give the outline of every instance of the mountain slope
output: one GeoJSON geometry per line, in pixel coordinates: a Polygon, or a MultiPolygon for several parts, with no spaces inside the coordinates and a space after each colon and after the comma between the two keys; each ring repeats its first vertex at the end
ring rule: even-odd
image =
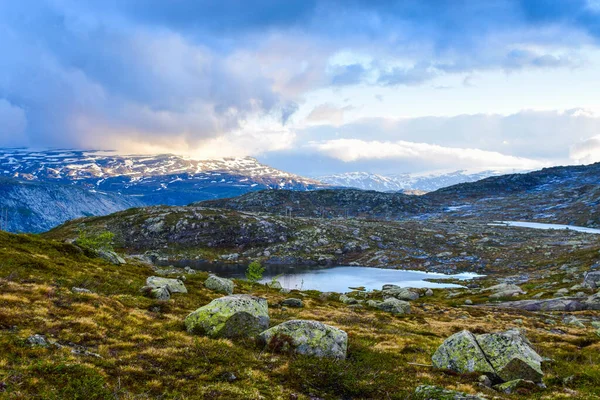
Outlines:
{"type": "Polygon", "coordinates": [[[136,198],[119,195],[118,193],[106,193],[75,186],[70,186],[51,183],[25,182],[14,179],[0,178],[0,212],[3,220],[2,229],[14,232],[42,232],[71,219],[95,215],[103,215],[142,205],[136,198]]]}
{"type": "Polygon", "coordinates": [[[282,190],[253,192],[234,198],[206,201],[195,204],[207,207],[223,208],[256,212],[263,212],[284,215],[291,210],[292,216],[317,217],[363,217],[396,218],[424,213],[431,210],[429,201],[419,196],[414,196],[397,193],[386,193],[353,189],[324,189],[307,192],[303,192],[282,190]]]}
{"type": "Polygon", "coordinates": [[[183,205],[200,200],[236,196],[253,190],[271,189],[309,190],[326,186],[317,181],[275,169],[260,163],[255,158],[228,158],[212,160],[192,160],[172,155],[134,156],[121,156],[110,152],[88,151],[41,151],[35,152],[24,149],[5,149],[0,151],[0,176],[11,177],[30,181],[72,184],[109,192],[116,192],[139,197],[142,202],[149,205],[158,204],[183,205]]]}
{"type": "Polygon", "coordinates": [[[391,191],[417,191],[428,192],[465,182],[472,182],[492,176],[496,176],[503,173],[499,171],[490,170],[473,173],[463,170],[460,171],[423,174],[412,174],[382,175],[365,172],[353,172],[323,176],[316,178],[321,182],[329,184],[333,186],[346,187],[368,190],[373,190],[386,192],[391,191]]]}

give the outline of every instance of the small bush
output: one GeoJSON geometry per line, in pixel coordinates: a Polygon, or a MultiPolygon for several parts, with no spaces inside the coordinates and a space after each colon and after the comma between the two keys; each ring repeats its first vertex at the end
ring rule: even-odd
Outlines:
{"type": "Polygon", "coordinates": [[[252,282],[256,282],[262,279],[265,269],[261,264],[259,261],[254,261],[249,264],[245,274],[247,279],[248,280],[252,282]]]}

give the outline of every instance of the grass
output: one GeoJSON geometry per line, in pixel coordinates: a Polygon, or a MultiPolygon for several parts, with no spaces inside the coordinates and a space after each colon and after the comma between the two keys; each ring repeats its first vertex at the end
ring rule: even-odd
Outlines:
{"type": "MultiPolygon", "coordinates": [[[[187,275],[188,294],[175,294],[169,302],[159,302],[142,296],[139,289],[153,272],[150,266],[139,263],[116,266],[88,256],[72,245],[28,235],[0,234],[0,398],[25,399],[308,399],[312,396],[327,399],[409,399],[418,385],[431,384],[472,393],[483,391],[477,384],[477,376],[458,375],[424,366],[431,363],[431,354],[450,334],[466,328],[478,333],[502,330],[515,326],[514,319],[523,319],[523,327],[539,353],[554,360],[546,369],[547,390],[511,395],[515,399],[600,398],[600,339],[593,330],[560,325],[561,314],[554,315],[559,325],[551,326],[545,323],[546,315],[462,307],[467,296],[477,303],[486,300],[466,294],[448,300],[442,290],[413,302],[413,315],[397,316],[370,309],[350,309],[332,296],[322,299],[316,291],[296,292],[286,295],[259,284],[236,281],[236,293],[250,293],[268,298],[272,325],[291,319],[314,319],[340,328],[349,333],[348,359],[342,361],[326,360],[267,351],[251,340],[216,340],[189,334],[184,329],[183,320],[188,313],[220,296],[202,287],[206,273],[187,275]],[[305,308],[284,310],[274,306],[287,297],[302,297],[305,308]],[[36,332],[61,346],[32,347],[25,340],[36,332]],[[78,346],[101,357],[73,354],[72,349],[78,346]],[[77,294],[70,290],[74,286],[90,289],[93,294],[77,294]],[[550,333],[549,328],[561,328],[566,334],[550,333]]],[[[571,263],[578,256],[584,264],[593,259],[595,249],[569,255],[571,263]]],[[[583,312],[576,315],[590,318],[594,314],[583,312]]],[[[509,397],[487,392],[499,398],[509,397]]]]}

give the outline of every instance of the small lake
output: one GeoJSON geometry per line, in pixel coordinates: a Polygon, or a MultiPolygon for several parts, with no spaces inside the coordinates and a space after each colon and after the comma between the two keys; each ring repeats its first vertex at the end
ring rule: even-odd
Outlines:
{"type": "Polygon", "coordinates": [[[585,233],[594,234],[600,234],[600,229],[568,225],[558,224],[540,223],[520,221],[496,221],[487,225],[493,226],[497,226],[518,227],[534,229],[553,230],[568,230],[585,233]]]}
{"type": "MultiPolygon", "coordinates": [[[[290,289],[327,291],[336,292],[348,292],[350,287],[364,287],[368,290],[381,289],[384,284],[394,284],[402,287],[425,288],[445,288],[460,287],[460,285],[445,283],[439,283],[424,281],[428,279],[453,278],[463,280],[468,280],[482,275],[471,273],[464,273],[453,275],[406,270],[400,270],[350,266],[324,267],[293,265],[266,265],[261,283],[271,282],[272,278],[277,278],[284,288],[290,289]]],[[[245,266],[240,265],[196,264],[187,264],[195,269],[211,272],[221,277],[245,279],[245,266]]]]}

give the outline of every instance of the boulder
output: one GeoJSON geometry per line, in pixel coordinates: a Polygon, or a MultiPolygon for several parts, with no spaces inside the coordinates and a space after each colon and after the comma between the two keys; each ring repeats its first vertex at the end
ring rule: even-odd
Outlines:
{"type": "Polygon", "coordinates": [[[377,308],[379,304],[383,303],[381,301],[373,300],[367,300],[366,303],[366,305],[370,307],[377,308]]]}
{"type": "Polygon", "coordinates": [[[457,391],[441,388],[436,386],[428,385],[424,385],[417,387],[412,398],[416,400],[485,400],[485,398],[478,395],[472,395],[457,391]]]}
{"type": "Polygon", "coordinates": [[[290,298],[283,300],[281,303],[282,306],[286,306],[291,307],[300,308],[304,307],[304,304],[302,300],[301,299],[293,298],[290,298]]]}
{"type": "Polygon", "coordinates": [[[461,373],[481,372],[489,376],[495,381],[506,382],[521,379],[537,382],[541,382],[543,375],[541,364],[544,359],[535,352],[526,338],[519,330],[513,329],[509,331],[478,335],[474,335],[468,331],[463,331],[449,337],[438,349],[432,357],[434,367],[452,370],[461,373]]]}
{"type": "Polygon", "coordinates": [[[358,302],[358,300],[354,298],[348,296],[344,294],[342,294],[339,298],[340,301],[345,304],[357,304],[358,302]]]}
{"type": "Polygon", "coordinates": [[[156,287],[146,286],[142,288],[142,291],[146,293],[147,296],[158,300],[166,301],[170,299],[170,293],[169,289],[165,286],[161,287],[156,287]]]}
{"type": "Polygon", "coordinates": [[[225,337],[229,338],[247,336],[249,337],[254,336],[268,328],[269,322],[268,306],[266,299],[261,298],[248,295],[231,295],[216,299],[204,306],[189,314],[185,319],[185,325],[188,332],[195,333],[204,334],[211,337],[225,337]]]}
{"type": "Polygon", "coordinates": [[[232,280],[224,278],[221,278],[215,275],[210,275],[204,283],[204,286],[209,289],[218,292],[231,295],[234,289],[234,284],[232,280]]]}
{"type": "Polygon", "coordinates": [[[451,370],[460,373],[466,373],[479,372],[488,375],[495,376],[496,374],[494,369],[487,359],[477,342],[475,335],[465,329],[451,336],[437,349],[432,358],[433,365],[435,368],[451,370]]]}
{"type": "Polygon", "coordinates": [[[476,338],[478,344],[494,369],[497,375],[502,381],[506,382],[519,379],[529,380],[535,382],[541,382],[543,375],[541,365],[543,358],[532,349],[531,345],[525,336],[517,329],[512,329],[507,331],[487,334],[477,335],[476,338]]]}
{"type": "Polygon", "coordinates": [[[388,298],[375,306],[381,310],[389,312],[393,314],[407,314],[411,312],[411,308],[410,304],[406,301],[399,300],[395,298],[388,298]]]}
{"type": "Polygon", "coordinates": [[[274,351],[292,351],[299,354],[320,357],[326,357],[340,359],[345,359],[347,350],[347,333],[339,329],[317,321],[307,320],[291,320],[278,325],[263,332],[259,336],[259,340],[274,351]]]}
{"type": "Polygon", "coordinates": [[[582,286],[587,287],[592,289],[596,289],[600,288],[600,271],[591,271],[586,273],[582,286]]]}
{"type": "Polygon", "coordinates": [[[98,250],[97,253],[98,257],[99,257],[110,263],[117,265],[127,264],[126,263],[126,261],[114,251],[106,250],[98,250]]]}
{"type": "Polygon", "coordinates": [[[395,285],[384,285],[382,289],[382,294],[384,298],[388,298],[392,297],[399,300],[410,301],[415,300],[419,298],[419,293],[416,292],[407,288],[403,288],[395,285]]]}
{"type": "Polygon", "coordinates": [[[187,293],[187,290],[182,280],[177,279],[167,278],[152,276],[147,278],[146,285],[153,288],[157,288],[166,287],[170,293],[187,293]]]}
{"type": "Polygon", "coordinates": [[[529,300],[513,301],[482,305],[486,307],[507,308],[519,309],[529,311],[570,311],[593,310],[600,310],[600,294],[596,294],[585,298],[567,298],[567,297],[548,299],[536,300],[529,300]]]}
{"type": "Polygon", "coordinates": [[[269,288],[279,290],[283,288],[280,282],[276,280],[269,282],[266,284],[269,288]]]}
{"type": "Polygon", "coordinates": [[[89,289],[76,287],[72,287],[71,291],[74,293],[83,294],[90,294],[92,293],[89,289]]]}
{"type": "Polygon", "coordinates": [[[45,336],[39,334],[35,334],[30,336],[29,336],[26,340],[28,344],[32,346],[36,346],[47,347],[49,344],[45,337],[45,336]]]}
{"type": "Polygon", "coordinates": [[[489,291],[493,292],[489,297],[492,299],[496,299],[500,298],[509,297],[526,293],[518,286],[513,284],[504,283],[496,285],[484,289],[484,291],[489,291]]]}

